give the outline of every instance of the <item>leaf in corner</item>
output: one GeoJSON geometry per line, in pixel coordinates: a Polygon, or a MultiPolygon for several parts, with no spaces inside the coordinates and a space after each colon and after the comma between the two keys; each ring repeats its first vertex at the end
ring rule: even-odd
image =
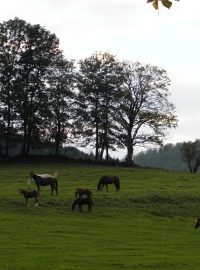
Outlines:
{"type": "Polygon", "coordinates": [[[172,5],[172,2],[168,0],[161,0],[161,1],[163,5],[164,6],[169,9],[172,5]]]}
{"type": "Polygon", "coordinates": [[[158,10],[158,0],[155,0],[153,3],[153,7],[157,10],[158,10]]]}

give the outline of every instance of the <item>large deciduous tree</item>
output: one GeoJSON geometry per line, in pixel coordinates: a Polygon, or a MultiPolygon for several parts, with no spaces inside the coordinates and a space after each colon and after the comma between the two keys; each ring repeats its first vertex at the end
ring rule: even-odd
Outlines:
{"type": "Polygon", "coordinates": [[[46,102],[47,98],[44,91],[46,86],[45,78],[47,70],[57,55],[61,53],[59,49],[59,42],[56,36],[39,25],[32,25],[18,18],[0,24],[0,59],[1,65],[0,69],[1,77],[1,91],[4,95],[1,96],[1,105],[5,112],[4,117],[7,122],[6,128],[7,130],[7,140],[10,140],[11,126],[12,122],[17,119],[18,132],[23,135],[23,141],[22,154],[27,155],[34,140],[39,140],[40,129],[43,124],[41,112],[47,104],[46,102]],[[15,114],[11,113],[15,110],[15,114]]]}
{"type": "Polygon", "coordinates": [[[1,133],[3,136],[3,144],[5,145],[5,149],[4,153],[7,157],[9,150],[9,148],[15,132],[16,116],[16,106],[17,108],[16,99],[16,91],[17,79],[19,79],[19,66],[20,56],[23,50],[23,44],[20,44],[24,38],[24,34],[25,22],[17,19],[11,20],[0,24],[0,116],[2,123],[3,129],[1,129],[1,133]]]}
{"type": "Polygon", "coordinates": [[[116,60],[114,56],[108,53],[95,53],[90,57],[80,61],[80,67],[77,78],[77,85],[79,92],[76,105],[77,111],[76,119],[77,118],[76,124],[83,138],[85,138],[84,145],[90,144],[94,144],[95,150],[95,161],[102,159],[104,149],[106,152],[106,158],[107,160],[109,155],[108,153],[109,149],[113,149],[115,143],[113,133],[114,124],[112,112],[116,101],[115,97],[122,82],[121,75],[122,77],[122,69],[120,63],[116,60]]]}
{"type": "Polygon", "coordinates": [[[155,66],[147,65],[143,65],[139,63],[130,63],[126,62],[124,65],[124,71],[125,79],[118,105],[115,111],[115,121],[117,121],[119,126],[118,138],[121,144],[127,148],[127,161],[129,165],[133,164],[133,150],[136,145],[143,145],[151,143],[161,143],[167,128],[175,127],[177,124],[175,113],[175,108],[173,104],[169,102],[168,98],[169,94],[168,87],[170,82],[165,70],[162,69],[155,66]]]}
{"type": "Polygon", "coordinates": [[[55,155],[59,155],[59,150],[63,143],[67,141],[68,143],[71,142],[72,128],[72,104],[74,96],[74,62],[66,60],[60,55],[55,61],[49,70],[47,78],[48,86],[46,92],[48,99],[48,109],[49,116],[46,117],[46,124],[44,125],[48,132],[43,131],[48,136],[48,140],[53,142],[55,146],[55,155]]]}

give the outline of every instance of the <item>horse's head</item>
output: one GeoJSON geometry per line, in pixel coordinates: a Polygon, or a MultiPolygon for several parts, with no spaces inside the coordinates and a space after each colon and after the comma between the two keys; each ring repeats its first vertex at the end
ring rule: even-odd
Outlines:
{"type": "Polygon", "coordinates": [[[19,194],[22,194],[24,191],[24,189],[19,189],[19,194]]]}
{"type": "Polygon", "coordinates": [[[102,184],[102,179],[101,177],[97,185],[97,191],[100,191],[102,184]]]}
{"type": "Polygon", "coordinates": [[[97,191],[100,191],[101,184],[98,184],[97,187],[97,191]]]}

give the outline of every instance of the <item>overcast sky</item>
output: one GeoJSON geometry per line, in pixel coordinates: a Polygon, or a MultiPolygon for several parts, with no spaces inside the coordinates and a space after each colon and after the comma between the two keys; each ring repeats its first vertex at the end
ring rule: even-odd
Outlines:
{"type": "Polygon", "coordinates": [[[170,99],[176,106],[176,111],[179,121],[179,127],[172,131],[171,129],[164,143],[173,142],[171,143],[193,140],[200,137],[200,63],[200,1],[196,0],[181,0],[177,2],[173,0],[173,5],[170,10],[165,8],[160,5],[160,12],[155,11],[151,4],[147,4],[145,0],[35,0],[0,0],[1,5],[0,14],[1,22],[17,17],[33,24],[39,24],[57,36],[60,40],[60,46],[63,51],[67,59],[81,59],[89,56],[95,52],[108,51],[113,54],[120,60],[125,60],[138,61],[147,64],[156,65],[165,69],[171,80],[170,90],[171,94],[170,99]]]}

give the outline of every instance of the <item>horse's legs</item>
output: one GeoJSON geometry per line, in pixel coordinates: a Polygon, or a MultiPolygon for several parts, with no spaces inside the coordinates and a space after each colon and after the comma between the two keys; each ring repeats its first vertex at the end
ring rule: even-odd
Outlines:
{"type": "Polygon", "coordinates": [[[79,204],[79,211],[82,212],[83,211],[82,206],[83,205],[79,204]]]}
{"type": "Polygon", "coordinates": [[[37,184],[37,188],[39,192],[40,190],[40,185],[37,184]]]}
{"type": "Polygon", "coordinates": [[[101,191],[103,191],[104,185],[105,184],[102,184],[101,191]]]}
{"type": "Polygon", "coordinates": [[[88,212],[91,212],[91,204],[88,204],[88,212]]]}
{"type": "Polygon", "coordinates": [[[106,187],[108,193],[108,185],[106,183],[106,187]]]}

